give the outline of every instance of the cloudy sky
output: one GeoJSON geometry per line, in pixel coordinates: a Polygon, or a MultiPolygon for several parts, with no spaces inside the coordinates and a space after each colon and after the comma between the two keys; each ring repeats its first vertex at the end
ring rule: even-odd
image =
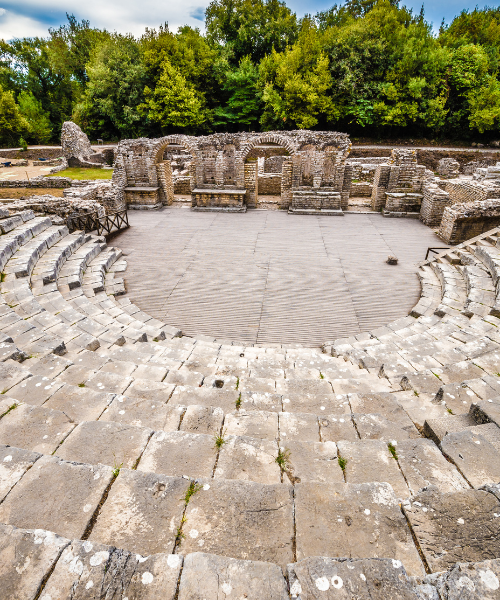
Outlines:
{"type": "MultiPolygon", "coordinates": [[[[208,0],[126,0],[81,0],[0,0],[0,38],[8,40],[14,37],[46,36],[48,27],[56,27],[66,21],[65,12],[72,13],[79,19],[88,19],[93,26],[123,33],[141,34],[146,27],[157,27],[160,23],[168,22],[171,30],[175,30],[179,25],[188,24],[192,26],[203,28],[204,11],[210,0],[208,0]]],[[[483,8],[486,3],[467,0],[424,0],[426,16],[437,28],[444,17],[448,22],[464,8],[473,9],[476,4],[483,8]]],[[[329,8],[336,1],[318,0],[288,0],[287,3],[300,17],[306,12],[312,13],[329,8]]],[[[422,4],[422,0],[402,0],[405,4],[418,12],[422,4]]],[[[486,4],[495,5],[497,0],[493,0],[486,4]]]]}

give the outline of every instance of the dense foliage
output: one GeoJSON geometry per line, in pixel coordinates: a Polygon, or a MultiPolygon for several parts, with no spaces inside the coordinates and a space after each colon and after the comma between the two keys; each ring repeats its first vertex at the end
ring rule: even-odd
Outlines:
{"type": "Polygon", "coordinates": [[[186,25],[173,34],[166,24],[137,38],[96,29],[68,15],[68,23],[50,31],[48,37],[0,40],[0,145],[17,144],[22,136],[31,144],[58,140],[62,123],[72,118],[93,138],[114,139],[182,132],[191,134],[222,131],[307,128],[338,129],[355,135],[388,136],[426,136],[462,139],[499,138],[500,129],[500,8],[465,10],[436,34],[422,12],[418,16],[395,0],[350,0],[318,14],[300,19],[280,0],[213,0],[206,11],[206,35],[186,25]]]}

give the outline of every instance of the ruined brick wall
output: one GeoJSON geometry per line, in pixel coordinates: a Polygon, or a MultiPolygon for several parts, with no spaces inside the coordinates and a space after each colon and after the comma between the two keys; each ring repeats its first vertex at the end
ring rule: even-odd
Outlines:
{"type": "Polygon", "coordinates": [[[489,199],[466,204],[458,204],[451,206],[445,208],[440,228],[438,234],[444,242],[450,245],[455,245],[481,234],[499,225],[500,225],[500,202],[495,199],[489,199]]]}
{"type": "Polygon", "coordinates": [[[436,227],[440,225],[445,208],[451,204],[451,201],[448,193],[435,184],[429,184],[424,187],[420,215],[420,220],[426,225],[430,227],[436,227]]]}
{"type": "Polygon", "coordinates": [[[266,174],[258,176],[258,195],[268,195],[279,196],[281,193],[281,179],[282,177],[281,172],[278,174],[266,174]]]}

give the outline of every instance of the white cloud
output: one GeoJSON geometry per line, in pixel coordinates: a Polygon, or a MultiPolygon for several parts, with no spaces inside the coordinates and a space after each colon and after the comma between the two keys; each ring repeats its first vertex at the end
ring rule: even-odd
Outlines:
{"type": "Polygon", "coordinates": [[[42,37],[47,35],[47,26],[32,18],[25,16],[15,14],[3,8],[0,8],[0,39],[9,40],[16,37],[33,37],[38,36],[42,37]]]}

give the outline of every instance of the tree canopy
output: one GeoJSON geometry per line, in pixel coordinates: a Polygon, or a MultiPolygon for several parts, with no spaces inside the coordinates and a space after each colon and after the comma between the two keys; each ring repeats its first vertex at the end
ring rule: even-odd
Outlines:
{"type": "Polygon", "coordinates": [[[466,139],[499,137],[500,129],[500,8],[492,7],[463,11],[435,32],[425,18],[423,9],[417,14],[396,0],[349,0],[317,14],[300,18],[281,0],[212,0],[206,10],[205,33],[186,25],[174,32],[165,24],[146,30],[139,38],[94,28],[89,21],[80,21],[68,14],[66,23],[49,30],[47,37],[0,40],[0,144],[16,144],[22,136],[32,144],[59,140],[61,123],[72,118],[92,138],[114,139],[181,132],[193,134],[221,131],[305,128],[338,129],[355,135],[386,136],[428,136],[466,139]]]}

